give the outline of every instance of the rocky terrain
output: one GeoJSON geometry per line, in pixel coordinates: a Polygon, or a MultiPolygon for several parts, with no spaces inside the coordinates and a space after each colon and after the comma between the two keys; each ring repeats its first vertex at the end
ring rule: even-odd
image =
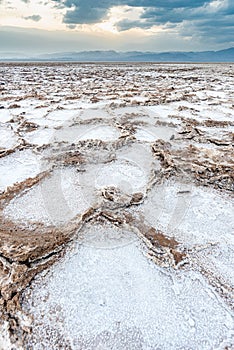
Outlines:
{"type": "Polygon", "coordinates": [[[233,297],[234,277],[233,269],[234,255],[234,218],[233,213],[234,167],[233,64],[146,64],[2,63],[0,67],[0,243],[0,349],[187,349],[234,349],[233,297]]]}

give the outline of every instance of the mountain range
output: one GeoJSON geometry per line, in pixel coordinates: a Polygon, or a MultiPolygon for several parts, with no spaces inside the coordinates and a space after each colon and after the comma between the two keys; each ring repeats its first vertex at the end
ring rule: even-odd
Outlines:
{"type": "Polygon", "coordinates": [[[32,61],[73,62],[234,62],[234,47],[217,51],[188,52],[177,51],[175,52],[146,52],[136,51],[120,52],[111,50],[105,51],[91,51],[69,52],[61,52],[30,57],[17,57],[16,53],[12,58],[9,54],[6,58],[0,56],[0,61],[32,61]]]}

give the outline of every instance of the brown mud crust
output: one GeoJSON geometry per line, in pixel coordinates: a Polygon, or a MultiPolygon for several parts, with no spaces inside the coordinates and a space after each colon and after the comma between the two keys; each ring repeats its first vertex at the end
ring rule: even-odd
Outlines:
{"type": "Polygon", "coordinates": [[[163,174],[167,173],[168,176],[180,174],[184,176],[192,177],[195,182],[204,186],[211,186],[217,189],[226,190],[233,194],[234,188],[234,150],[230,143],[226,149],[220,149],[216,150],[203,148],[199,148],[193,145],[186,146],[182,149],[173,150],[169,142],[165,143],[161,139],[152,145],[152,150],[156,158],[160,160],[163,170],[163,174]]]}
{"type": "MultiPolygon", "coordinates": [[[[107,65],[43,64],[29,64],[25,63],[13,64],[2,63],[0,69],[4,73],[5,86],[1,88],[1,103],[5,109],[15,113],[7,123],[14,125],[20,141],[16,148],[0,148],[0,160],[11,156],[28,148],[40,155],[49,166],[49,170],[42,171],[36,176],[13,184],[0,193],[0,318],[8,323],[8,329],[12,343],[19,347],[24,345],[24,340],[31,327],[24,320],[20,299],[23,292],[37,274],[48,268],[63,255],[69,242],[76,239],[77,232],[88,222],[101,222],[106,220],[119,227],[129,229],[139,237],[148,249],[148,257],[161,267],[168,269],[185,269],[189,267],[200,271],[223,299],[231,306],[232,287],[224,280],[207,269],[194,263],[195,250],[189,250],[180,242],[147,223],[143,215],[130,210],[142,204],[155,184],[162,183],[170,178],[187,180],[200,186],[211,187],[231,196],[234,189],[234,152],[233,147],[234,135],[232,129],[234,123],[228,120],[194,119],[198,109],[182,105],[186,102],[191,104],[200,102],[195,93],[203,88],[211,89],[224,83],[222,77],[228,78],[231,69],[229,66],[181,65],[164,67],[152,64],[139,65],[131,64],[107,65]],[[113,163],[118,157],[118,151],[137,145],[146,147],[145,142],[136,138],[138,126],[147,126],[147,116],[144,107],[166,105],[180,101],[175,114],[169,116],[167,121],[159,120],[153,122],[153,127],[175,127],[175,134],[168,140],[158,138],[147,144],[152,160],[149,179],[144,193],[139,191],[128,194],[113,186],[107,186],[99,191],[97,203],[81,214],[73,217],[70,221],[60,226],[46,225],[42,222],[31,223],[13,220],[4,216],[4,209],[14,198],[18,198],[51,176],[54,169],[76,167],[77,172],[86,173],[87,167],[98,163],[104,165],[113,163]],[[40,145],[26,140],[27,135],[44,128],[40,126],[38,121],[27,120],[20,104],[27,99],[35,102],[32,113],[39,109],[46,109],[45,118],[52,112],[61,111],[66,108],[66,103],[85,101],[95,105],[108,99],[109,103],[105,110],[113,117],[104,121],[107,125],[112,126],[121,133],[117,140],[105,141],[95,139],[70,142],[50,142],[40,145]],[[210,128],[225,129],[223,137],[219,138],[217,134],[209,134],[210,128]],[[159,161],[161,169],[155,169],[154,161],[159,161]],[[214,82],[212,69],[217,71],[217,78],[214,82]],[[189,118],[182,115],[184,111],[192,114],[189,118]],[[139,107],[138,112],[124,109],[139,107]],[[119,109],[120,116],[117,121],[115,112],[119,109]],[[62,81],[56,81],[62,70],[62,81]],[[177,75],[181,75],[178,87],[176,81],[177,75]],[[151,73],[157,72],[157,77],[151,78],[151,73]],[[199,77],[201,70],[205,76],[199,77]],[[43,80],[47,76],[47,86],[43,80]],[[141,71],[135,72],[140,65],[141,71]],[[78,79],[82,84],[75,84],[78,79]],[[179,129],[176,121],[180,121],[179,129]],[[186,83],[186,89],[181,87],[186,83]]],[[[70,121],[69,127],[76,127],[102,124],[105,118],[93,116],[86,120],[75,118],[70,121]]],[[[63,125],[54,127],[54,131],[62,129],[63,125]]],[[[210,105],[217,103],[210,97],[210,105]]],[[[227,106],[231,104],[231,99],[227,98],[227,106]]],[[[81,112],[79,106],[76,113],[81,112]]]]}

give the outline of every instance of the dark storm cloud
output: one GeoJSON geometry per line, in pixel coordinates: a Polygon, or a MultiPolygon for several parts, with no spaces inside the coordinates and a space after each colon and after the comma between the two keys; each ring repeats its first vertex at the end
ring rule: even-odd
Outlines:
{"type": "Polygon", "coordinates": [[[99,22],[106,14],[106,9],[103,8],[90,6],[88,4],[85,6],[81,7],[77,7],[73,10],[68,10],[65,16],[64,17],[64,23],[71,24],[91,24],[99,22]]]}
{"type": "Polygon", "coordinates": [[[100,2],[91,0],[67,0],[62,4],[69,9],[66,13],[64,17],[64,23],[71,24],[91,24],[99,22],[105,17],[109,9],[116,4],[114,0],[105,0],[100,2]]]}
{"type": "Polygon", "coordinates": [[[167,0],[169,1],[161,0],[104,0],[100,1],[86,0],[53,0],[59,7],[63,7],[68,8],[68,10],[64,17],[64,22],[72,24],[80,24],[87,23],[87,24],[100,22],[106,15],[108,11],[111,7],[116,6],[125,5],[133,7],[144,7],[150,16],[150,13],[154,14],[154,10],[159,11],[163,8],[166,13],[170,10],[181,9],[191,9],[200,7],[204,5],[207,1],[201,0],[187,1],[189,0],[167,0]]]}
{"type": "Polygon", "coordinates": [[[119,31],[125,31],[132,28],[143,28],[147,29],[155,25],[160,25],[167,29],[173,28],[178,31],[179,35],[182,37],[201,38],[202,41],[209,41],[215,43],[229,43],[233,46],[234,38],[234,1],[230,0],[228,1],[223,0],[212,4],[212,1],[197,1],[193,3],[190,1],[155,1],[155,7],[144,7],[144,12],[138,21],[132,21],[125,19],[116,24],[119,31]]]}
{"type": "Polygon", "coordinates": [[[155,25],[162,25],[165,29],[172,28],[177,29],[181,36],[187,36],[190,31],[190,36],[211,37],[217,36],[218,41],[221,36],[225,42],[234,40],[232,33],[234,32],[233,24],[234,4],[234,0],[228,0],[216,1],[216,5],[210,6],[212,0],[137,0],[104,0],[100,1],[88,0],[53,0],[57,6],[67,8],[67,11],[64,16],[63,22],[68,25],[85,24],[91,24],[99,22],[106,18],[109,9],[114,6],[127,5],[131,7],[143,7],[144,11],[139,20],[132,20],[124,19],[116,24],[118,31],[125,31],[134,28],[142,28],[147,29],[155,25]]]}
{"type": "Polygon", "coordinates": [[[144,13],[141,17],[147,22],[158,24],[164,24],[169,22],[172,23],[180,23],[186,20],[201,20],[212,19],[214,25],[216,25],[216,20],[223,17],[223,24],[227,20],[228,22],[228,17],[234,13],[234,5],[230,1],[225,4],[225,0],[221,4],[222,6],[216,8],[211,6],[212,1],[207,1],[203,6],[191,7],[182,7],[178,8],[176,7],[169,10],[165,7],[155,8],[146,9],[144,13]]]}
{"type": "Polygon", "coordinates": [[[148,29],[152,27],[152,24],[147,22],[148,23],[138,21],[134,21],[125,19],[117,23],[116,28],[117,26],[118,31],[124,31],[128,30],[132,28],[141,28],[148,29]]]}
{"type": "Polygon", "coordinates": [[[42,17],[39,15],[32,15],[30,16],[24,17],[24,19],[29,20],[35,21],[36,22],[40,21],[42,17]]]}
{"type": "Polygon", "coordinates": [[[229,45],[234,45],[234,34],[233,36],[234,28],[234,15],[229,15],[224,17],[220,16],[216,16],[214,24],[213,18],[209,18],[192,22],[187,22],[184,26],[183,30],[181,33],[182,36],[191,35],[189,36],[194,36],[194,32],[199,38],[199,36],[212,42],[217,44],[222,43],[229,43],[229,45]]]}

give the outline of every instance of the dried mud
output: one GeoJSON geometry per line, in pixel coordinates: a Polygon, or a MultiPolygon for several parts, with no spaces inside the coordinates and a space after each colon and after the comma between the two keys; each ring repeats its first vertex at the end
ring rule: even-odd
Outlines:
{"type": "MultiPolygon", "coordinates": [[[[13,348],[24,347],[31,331],[30,315],[25,315],[21,307],[21,295],[37,274],[48,268],[64,254],[70,242],[76,240],[77,234],[88,223],[103,222],[107,221],[120,228],[127,229],[135,233],[147,248],[149,258],[164,269],[193,269],[200,272],[225,302],[228,308],[233,309],[233,286],[228,283],[224,276],[220,276],[199,263],[199,246],[189,247],[180,241],[148,223],[140,209],[148,195],[155,186],[170,179],[215,189],[231,200],[234,188],[233,111],[231,65],[201,65],[107,64],[94,65],[82,64],[2,64],[0,68],[2,74],[0,122],[1,122],[1,111],[7,111],[9,117],[5,124],[10,125],[18,139],[18,143],[13,149],[0,149],[0,160],[27,149],[31,150],[43,160],[39,173],[35,176],[13,184],[2,191],[0,195],[0,309],[2,324],[6,322],[13,348]],[[63,169],[73,167],[84,179],[89,170],[98,165],[102,168],[116,162],[122,152],[127,152],[137,145],[142,148],[142,155],[149,155],[149,167],[139,164],[147,174],[147,182],[127,192],[117,186],[105,186],[94,191],[95,199],[86,210],[61,225],[46,224],[42,221],[30,221],[10,217],[5,214],[6,209],[13,199],[21,198],[52,175],[56,169],[63,173],[63,169]],[[137,140],[136,133],[139,127],[172,127],[173,133],[170,139],[153,137],[154,141],[137,140]],[[105,125],[115,128],[119,135],[116,140],[89,139],[90,126],[105,125]],[[57,141],[53,137],[41,145],[26,140],[27,136],[38,130],[42,132],[52,128],[53,135],[61,131],[61,140],[57,141]],[[63,129],[79,128],[85,126],[83,134],[71,140],[63,140],[63,129]],[[210,114],[215,113],[216,105],[224,107],[224,112],[219,112],[222,120],[217,120],[211,115],[206,116],[206,110],[199,112],[205,102],[210,114]],[[56,114],[64,111],[65,119],[56,119],[56,114]],[[65,114],[73,108],[73,118],[65,114]],[[87,110],[91,111],[87,117],[82,117],[87,110]],[[171,108],[165,117],[165,110],[168,106],[171,108]],[[162,107],[162,111],[150,107],[162,107]],[[213,90],[214,95],[205,92],[213,90]]],[[[61,348],[65,348],[64,339],[60,341],[61,348]]],[[[139,162],[134,157],[132,163],[139,162]]]]}

